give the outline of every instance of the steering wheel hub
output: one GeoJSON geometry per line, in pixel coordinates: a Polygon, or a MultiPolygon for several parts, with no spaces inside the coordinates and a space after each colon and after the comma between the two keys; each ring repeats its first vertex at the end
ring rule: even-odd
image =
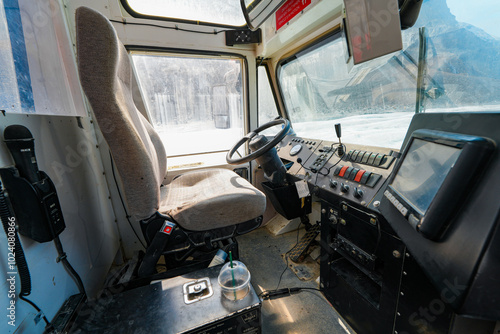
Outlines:
{"type": "Polygon", "coordinates": [[[227,163],[234,165],[245,163],[256,159],[276,146],[286,135],[290,129],[290,122],[285,119],[278,119],[267,123],[248,133],[235,144],[229,151],[226,156],[227,163]],[[265,143],[263,141],[268,139],[264,136],[258,134],[261,132],[269,128],[281,124],[283,128],[275,135],[273,139],[265,143]],[[252,153],[239,158],[233,158],[234,153],[247,141],[249,141],[250,148],[252,149],[252,153]]]}

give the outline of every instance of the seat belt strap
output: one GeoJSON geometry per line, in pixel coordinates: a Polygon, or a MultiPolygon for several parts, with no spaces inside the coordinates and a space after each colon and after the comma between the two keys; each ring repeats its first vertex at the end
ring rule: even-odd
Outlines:
{"type": "Polygon", "coordinates": [[[166,220],[160,229],[155,235],[149,246],[146,248],[146,253],[138,270],[138,277],[146,277],[152,275],[156,273],[155,267],[163,251],[168,243],[168,241],[172,232],[177,225],[175,223],[166,220]]]}

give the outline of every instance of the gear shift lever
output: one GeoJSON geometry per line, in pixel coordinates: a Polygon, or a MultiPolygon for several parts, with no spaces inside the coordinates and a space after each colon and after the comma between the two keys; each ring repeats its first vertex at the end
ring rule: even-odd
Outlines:
{"type": "Polygon", "coordinates": [[[341,125],[342,124],[338,123],[336,125],[335,123],[335,128],[336,134],[339,140],[339,146],[337,150],[339,158],[340,156],[341,158],[344,154],[343,146],[341,142],[341,125]]]}

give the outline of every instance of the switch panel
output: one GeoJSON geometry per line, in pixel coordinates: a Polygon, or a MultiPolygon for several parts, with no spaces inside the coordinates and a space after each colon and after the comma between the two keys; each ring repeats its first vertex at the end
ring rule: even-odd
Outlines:
{"type": "Polygon", "coordinates": [[[313,173],[317,173],[320,172],[333,155],[335,153],[335,149],[334,149],[330,146],[326,146],[319,150],[319,154],[320,153],[317,157],[309,166],[309,168],[313,173]]]}
{"type": "Polygon", "coordinates": [[[346,179],[362,184],[366,185],[371,188],[375,186],[382,177],[380,174],[369,172],[365,170],[347,166],[339,166],[334,170],[334,175],[335,175],[341,178],[346,179]]]}
{"type": "Polygon", "coordinates": [[[310,187],[315,190],[315,195],[323,199],[328,198],[332,200],[335,197],[351,201],[364,206],[368,206],[393,169],[395,160],[390,149],[357,145],[346,144],[346,154],[342,157],[337,156],[334,149],[338,146],[336,142],[323,141],[292,136],[286,136],[277,148],[280,158],[289,166],[288,173],[298,179],[306,179],[310,187]]]}
{"type": "Polygon", "coordinates": [[[387,169],[392,165],[392,163],[395,159],[394,157],[388,154],[378,153],[360,150],[350,150],[345,157],[345,161],[348,161],[362,164],[376,167],[380,168],[387,169]]]}

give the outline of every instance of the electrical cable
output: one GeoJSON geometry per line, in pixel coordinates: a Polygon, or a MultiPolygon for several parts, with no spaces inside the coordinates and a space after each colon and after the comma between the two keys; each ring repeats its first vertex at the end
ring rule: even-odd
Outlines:
{"type": "Polygon", "coordinates": [[[213,32],[199,31],[188,29],[180,28],[176,25],[175,27],[165,26],[154,24],[147,23],[131,22],[115,20],[109,20],[110,22],[119,23],[124,25],[128,25],[147,26],[161,28],[171,30],[175,30],[185,32],[195,33],[209,35],[217,35],[224,32],[229,31],[235,31],[231,29],[219,30],[220,31],[214,30],[213,32]]]}
{"type": "MultiPolygon", "coordinates": [[[[338,147],[337,147],[334,154],[336,154],[339,159],[337,162],[328,168],[327,168],[323,166],[323,167],[317,172],[323,176],[328,176],[332,168],[338,165],[343,158],[343,156],[339,156],[337,153],[338,151],[338,147]],[[325,174],[321,173],[321,171],[323,168],[327,169],[327,173],[325,174]]],[[[334,143],[330,146],[332,150],[334,145],[338,145],[338,143],[334,143]]],[[[346,148],[344,144],[343,144],[339,145],[342,146],[345,152],[346,148]]]]}
{"type": "MultiPolygon", "coordinates": [[[[282,272],[279,279],[277,286],[274,290],[270,290],[272,291],[276,291],[278,288],[281,282],[282,278],[282,277],[286,271],[288,267],[288,257],[287,259],[286,255],[289,251],[286,253],[285,252],[286,266],[282,272]]],[[[261,294],[265,292],[265,291],[261,293],[261,294]]]]}
{"type": "Polygon", "coordinates": [[[85,288],[80,276],[78,274],[71,265],[67,259],[67,256],[63,249],[63,248],[62,244],[58,235],[54,239],[54,243],[59,256],[57,259],[57,263],[61,261],[66,269],[69,273],[75,280],[75,282],[78,288],[80,293],[86,296],[87,296],[85,288]]]}
{"type": "Polygon", "coordinates": [[[19,237],[16,228],[15,233],[11,233],[9,230],[9,219],[13,217],[7,202],[2,185],[0,180],[0,217],[6,236],[13,234],[14,240],[14,250],[15,262],[18,269],[18,273],[21,283],[21,287],[19,295],[19,298],[32,306],[38,313],[42,312],[42,318],[46,324],[46,326],[51,326],[49,321],[39,307],[35,303],[25,297],[31,295],[31,279],[29,269],[19,237]]]}
{"type": "MultiPolygon", "coordinates": [[[[302,222],[300,222],[297,228],[297,241],[295,245],[291,249],[285,253],[286,265],[280,276],[277,286],[274,290],[267,290],[262,292],[257,296],[261,297],[262,296],[264,300],[274,297],[287,294],[290,295],[295,292],[299,292],[302,290],[312,290],[321,292],[321,290],[316,288],[299,287],[278,289],[280,285],[282,278],[288,267],[288,257],[286,256],[299,242],[299,232],[302,222]]],[[[314,185],[316,185],[318,176],[320,174],[323,176],[328,176],[333,168],[339,164],[343,157],[338,155],[338,147],[334,149],[334,146],[337,145],[342,146],[345,152],[346,148],[344,144],[337,143],[333,143],[329,146],[331,150],[334,150],[335,154],[339,157],[338,161],[328,168],[324,167],[324,166],[316,173],[316,177],[314,185]],[[323,168],[327,170],[326,174],[320,173],[323,168]]],[[[302,164],[302,161],[298,162],[305,170],[312,170],[306,167],[302,164]]]]}
{"type": "Polygon", "coordinates": [[[299,288],[302,290],[310,290],[315,291],[322,292],[321,290],[317,288],[301,287],[299,288]]]}
{"type": "Polygon", "coordinates": [[[264,300],[269,299],[276,296],[283,295],[288,293],[290,295],[294,292],[299,292],[302,290],[309,290],[322,291],[316,288],[301,287],[289,288],[278,289],[282,279],[283,274],[285,273],[288,267],[288,257],[286,256],[290,251],[294,249],[299,242],[299,233],[302,222],[301,220],[297,228],[297,239],[296,243],[290,250],[285,253],[286,265],[280,276],[277,287],[273,290],[267,290],[262,292],[257,296],[261,297],[262,296],[264,300]]]}
{"type": "Polygon", "coordinates": [[[135,230],[129,218],[131,218],[130,217],[127,211],[126,206],[123,199],[118,183],[115,172],[115,168],[111,152],[109,152],[110,159],[112,172],[113,177],[117,190],[120,199],[126,216],[126,218],[132,230],[140,243],[144,248],[144,249],[148,249],[147,248],[135,230]]]}
{"type": "Polygon", "coordinates": [[[313,171],[311,169],[307,167],[302,164],[302,161],[298,162],[300,161],[296,161],[302,166],[302,168],[306,169],[304,170],[313,171]]]}
{"type": "Polygon", "coordinates": [[[264,300],[266,300],[278,298],[287,295],[292,295],[292,294],[300,292],[304,290],[315,291],[321,292],[321,290],[316,288],[302,287],[294,287],[290,288],[283,288],[278,290],[274,290],[264,291],[260,294],[258,295],[264,300]]]}
{"type": "Polygon", "coordinates": [[[339,160],[334,164],[327,168],[324,166],[317,171],[315,180],[314,185],[315,186],[317,185],[318,177],[318,175],[327,176],[330,174],[332,168],[333,168],[338,165],[343,158],[343,156],[339,156],[337,153],[339,148],[341,145],[344,149],[345,152],[345,148],[346,149],[344,144],[340,144],[340,146],[338,147],[334,149],[334,145],[339,145],[339,143],[332,143],[330,146],[330,150],[334,150],[334,154],[338,156],[336,157],[339,157],[339,160]],[[324,175],[321,171],[324,169],[328,170],[327,171],[324,175]]]}
{"type": "MultiPolygon", "coordinates": [[[[274,290],[270,290],[273,291],[279,290],[278,289],[280,284],[283,276],[286,271],[288,267],[288,258],[286,255],[292,251],[295,246],[299,243],[299,235],[300,227],[302,223],[302,221],[300,221],[298,226],[297,229],[297,240],[295,245],[289,250],[285,253],[286,265],[280,276],[277,286],[274,290]]],[[[262,293],[258,295],[260,296],[263,292],[262,293]]]]}

